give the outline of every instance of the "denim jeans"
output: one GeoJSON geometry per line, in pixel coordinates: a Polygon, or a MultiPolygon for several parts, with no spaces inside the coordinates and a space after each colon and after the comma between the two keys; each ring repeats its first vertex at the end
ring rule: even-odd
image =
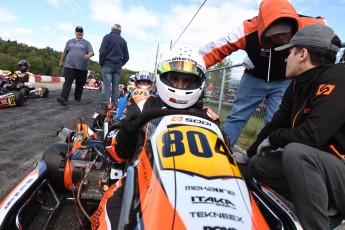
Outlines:
{"type": "Polygon", "coordinates": [[[274,114],[278,109],[285,91],[291,81],[287,79],[268,82],[264,80],[257,78],[250,74],[244,73],[240,81],[237,91],[235,100],[233,101],[232,108],[229,114],[226,118],[222,127],[225,132],[230,138],[230,145],[231,151],[234,146],[244,127],[249,119],[263,99],[266,98],[266,115],[264,120],[264,124],[267,124],[271,119],[274,114]]]}
{"type": "Polygon", "coordinates": [[[111,97],[111,102],[116,103],[118,98],[119,86],[121,75],[121,69],[114,69],[114,70],[107,67],[103,67],[102,69],[103,81],[102,94],[102,98],[103,102],[105,102],[109,103],[110,95],[111,97]]]}

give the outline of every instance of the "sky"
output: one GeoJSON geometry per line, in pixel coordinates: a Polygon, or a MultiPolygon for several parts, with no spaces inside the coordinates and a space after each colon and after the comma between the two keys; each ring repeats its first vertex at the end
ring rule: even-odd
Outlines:
{"type": "MultiPolygon", "coordinates": [[[[99,50],[103,37],[110,32],[112,25],[118,22],[122,27],[121,36],[126,39],[129,51],[130,59],[124,67],[134,71],[146,70],[152,72],[155,68],[156,58],[161,53],[175,47],[187,46],[195,50],[213,40],[217,39],[230,32],[244,21],[257,15],[261,0],[118,0],[11,0],[0,0],[0,39],[15,41],[39,48],[49,47],[57,51],[62,52],[68,39],[76,37],[74,31],[76,26],[82,26],[84,30],[84,38],[92,44],[95,55],[91,59],[98,62],[99,56],[99,50]]],[[[298,13],[311,16],[322,16],[326,18],[328,26],[332,27],[341,39],[345,42],[345,0],[290,0],[298,13]]],[[[230,58],[234,64],[241,63],[246,55],[244,51],[238,51],[231,54],[230,58]]]]}

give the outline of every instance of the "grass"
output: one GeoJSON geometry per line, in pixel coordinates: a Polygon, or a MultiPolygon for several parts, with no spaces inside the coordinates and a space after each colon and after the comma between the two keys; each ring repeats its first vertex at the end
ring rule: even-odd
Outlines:
{"type": "MultiPolygon", "coordinates": [[[[262,128],[264,123],[263,119],[265,115],[265,113],[260,111],[256,111],[252,116],[247,123],[242,132],[236,144],[237,145],[244,150],[249,148],[251,144],[255,141],[258,134],[262,128]]],[[[231,108],[231,104],[229,103],[223,103],[222,106],[220,115],[220,119],[221,125],[222,125],[231,108]]],[[[204,105],[210,107],[214,112],[218,113],[218,103],[214,102],[205,102],[204,105]]]]}

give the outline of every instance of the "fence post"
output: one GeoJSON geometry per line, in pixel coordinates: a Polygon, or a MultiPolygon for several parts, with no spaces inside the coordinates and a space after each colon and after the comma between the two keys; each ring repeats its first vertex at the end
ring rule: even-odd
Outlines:
{"type": "Polygon", "coordinates": [[[223,99],[223,95],[224,91],[223,93],[225,86],[224,88],[226,75],[226,70],[224,67],[222,70],[222,78],[220,90],[220,95],[219,99],[218,112],[219,116],[221,113],[222,103],[223,99]]]}

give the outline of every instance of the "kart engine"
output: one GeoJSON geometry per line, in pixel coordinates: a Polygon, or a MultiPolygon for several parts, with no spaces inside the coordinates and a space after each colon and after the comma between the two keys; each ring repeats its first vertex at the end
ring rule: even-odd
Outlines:
{"type": "Polygon", "coordinates": [[[94,146],[93,148],[88,147],[86,148],[78,148],[73,151],[70,158],[69,162],[68,159],[65,167],[64,178],[64,183],[66,188],[71,191],[77,191],[81,199],[85,199],[100,200],[105,192],[111,184],[115,183],[123,174],[123,164],[110,161],[108,157],[101,152],[98,148],[94,146]]]}

